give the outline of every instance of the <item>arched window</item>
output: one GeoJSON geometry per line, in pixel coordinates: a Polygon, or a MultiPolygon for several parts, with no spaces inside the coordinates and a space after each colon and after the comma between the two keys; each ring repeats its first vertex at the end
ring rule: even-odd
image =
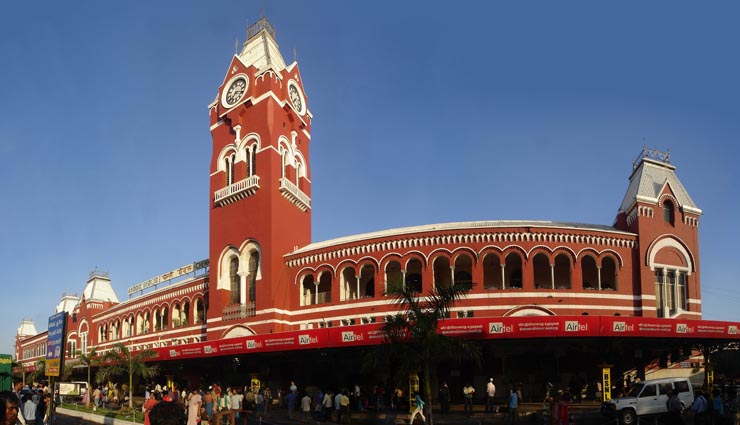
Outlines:
{"type": "Polygon", "coordinates": [[[226,180],[226,187],[234,183],[234,167],[235,155],[232,153],[231,155],[227,156],[224,160],[225,167],[224,167],[226,175],[225,174],[226,180]]]}
{"type": "Polygon", "coordinates": [[[555,289],[571,289],[571,264],[569,256],[563,253],[556,255],[553,271],[553,278],[555,289]]]}
{"type": "Polygon", "coordinates": [[[483,260],[483,275],[484,289],[488,290],[501,289],[503,288],[503,282],[501,262],[499,256],[495,254],[487,254],[483,260]]]}
{"type": "Polygon", "coordinates": [[[422,262],[418,259],[412,259],[408,261],[405,279],[405,285],[411,290],[417,292],[422,292],[423,285],[422,284],[422,262]]]}
{"type": "Polygon", "coordinates": [[[434,261],[433,265],[434,279],[434,283],[435,287],[450,287],[452,279],[452,273],[449,258],[442,256],[438,256],[434,261]]]}
{"type": "Polygon", "coordinates": [[[535,288],[540,289],[553,289],[552,275],[549,258],[543,253],[537,253],[533,259],[533,275],[535,288]]]}
{"type": "Polygon", "coordinates": [[[505,257],[505,268],[506,284],[505,289],[522,289],[522,260],[519,254],[512,252],[505,257]]]}
{"type": "Polygon", "coordinates": [[[354,268],[348,267],[343,269],[341,274],[340,297],[340,301],[344,301],[348,300],[357,299],[359,293],[358,286],[358,282],[354,268]]]}
{"type": "Polygon", "coordinates": [[[462,254],[456,258],[455,262],[454,275],[454,285],[459,285],[463,286],[469,290],[472,289],[473,282],[472,281],[472,260],[470,256],[465,254],[462,254]]]}
{"type": "Polygon", "coordinates": [[[386,291],[388,287],[392,288],[401,288],[403,284],[403,275],[400,263],[394,260],[389,262],[388,262],[385,268],[385,283],[386,291]]]}
{"type": "Polygon", "coordinates": [[[663,203],[663,215],[664,221],[670,224],[670,225],[674,225],[675,212],[674,205],[670,200],[665,200],[663,203]]]}
{"type": "Polygon", "coordinates": [[[256,280],[260,261],[259,252],[255,250],[250,253],[248,267],[248,292],[249,300],[252,304],[256,302],[256,280]]]}
{"type": "Polygon", "coordinates": [[[313,275],[306,275],[303,279],[300,290],[300,305],[305,306],[312,305],[315,297],[313,295],[316,290],[316,286],[314,283],[314,279],[313,275]]]}
{"type": "Polygon", "coordinates": [[[601,285],[601,289],[608,290],[617,290],[617,270],[616,263],[614,259],[610,257],[607,257],[602,260],[602,266],[600,272],[601,285]]]}
{"type": "Polygon", "coordinates": [[[319,284],[317,288],[316,300],[315,301],[316,304],[329,303],[331,302],[331,297],[332,277],[330,272],[322,272],[319,278],[319,284]]]}
{"type": "Polygon", "coordinates": [[[361,298],[370,298],[374,297],[375,293],[375,287],[374,282],[375,270],[374,266],[370,265],[365,265],[361,268],[360,277],[360,281],[359,294],[361,298]]]}
{"type": "Polygon", "coordinates": [[[599,272],[597,268],[596,262],[594,258],[586,254],[581,260],[581,268],[583,283],[583,289],[598,289],[599,277],[599,272]]]}
{"type": "Polygon", "coordinates": [[[238,258],[235,256],[231,258],[229,265],[230,289],[230,302],[236,304],[240,303],[241,296],[240,289],[240,284],[238,272],[239,263],[238,258]]]}

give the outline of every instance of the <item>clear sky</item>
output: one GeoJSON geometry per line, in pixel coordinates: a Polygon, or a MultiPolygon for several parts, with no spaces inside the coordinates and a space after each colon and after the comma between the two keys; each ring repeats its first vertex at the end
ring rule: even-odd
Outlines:
{"type": "Polygon", "coordinates": [[[3,2],[0,10],[0,281],[2,285],[0,352],[12,352],[14,335],[23,318],[31,318],[43,332],[63,292],[81,294],[91,269],[108,270],[120,300],[127,299],[128,286],[208,256],[209,167],[211,142],[207,108],[227,70],[236,37],[243,43],[247,25],[258,18],[261,8],[275,28],[285,62],[292,62],[295,49],[314,120],[310,155],[313,186],[313,241],[390,228],[454,221],[513,219],[550,220],[611,225],[626,190],[632,162],[644,145],[669,151],[678,176],[703,213],[700,226],[700,263],[704,319],[740,321],[738,285],[740,270],[736,243],[739,239],[740,79],[738,2],[626,1],[473,1],[469,2],[401,1],[208,1],[104,2],[3,2]]]}

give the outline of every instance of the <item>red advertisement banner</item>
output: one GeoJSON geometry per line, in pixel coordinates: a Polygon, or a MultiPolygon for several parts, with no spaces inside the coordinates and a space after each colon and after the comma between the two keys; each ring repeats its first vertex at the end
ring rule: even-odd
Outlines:
{"type": "MultiPolygon", "coordinates": [[[[438,333],[449,336],[470,339],[579,338],[586,337],[642,337],[740,340],[740,323],[730,322],[631,317],[595,316],[528,316],[524,317],[502,317],[447,319],[439,322],[438,333]]],[[[160,348],[156,349],[158,360],[198,358],[208,356],[236,355],[265,352],[378,345],[385,342],[382,322],[374,324],[317,329],[251,336],[160,348]]]]}

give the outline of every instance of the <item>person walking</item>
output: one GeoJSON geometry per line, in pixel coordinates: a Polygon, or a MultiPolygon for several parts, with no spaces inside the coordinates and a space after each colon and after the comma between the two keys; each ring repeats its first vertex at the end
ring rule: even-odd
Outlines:
{"type": "Polygon", "coordinates": [[[684,425],[684,421],[682,413],[683,409],[682,404],[675,391],[669,391],[668,396],[669,397],[666,403],[668,414],[668,423],[672,425],[684,425]]]}
{"type": "Polygon", "coordinates": [[[425,417],[423,413],[423,409],[425,404],[422,399],[419,393],[417,391],[415,398],[415,408],[413,412],[412,413],[409,424],[413,425],[415,418],[417,414],[421,416],[423,422],[425,423],[425,417]]]}
{"type": "Polygon", "coordinates": [[[516,390],[512,388],[508,397],[507,401],[506,406],[508,410],[509,419],[509,423],[514,424],[517,420],[518,396],[516,390]]]}
{"type": "Polygon", "coordinates": [[[449,388],[446,382],[445,381],[439,390],[439,395],[438,397],[442,414],[445,414],[449,412],[450,393],[449,388]]]}

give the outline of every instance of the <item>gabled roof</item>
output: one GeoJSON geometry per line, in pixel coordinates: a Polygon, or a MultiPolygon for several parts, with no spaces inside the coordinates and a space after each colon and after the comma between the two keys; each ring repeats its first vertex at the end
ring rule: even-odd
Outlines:
{"type": "Polygon", "coordinates": [[[675,166],[668,163],[658,161],[647,158],[643,158],[630,177],[630,183],[622,203],[619,209],[620,214],[629,212],[637,201],[658,203],[660,195],[667,184],[669,186],[682,210],[697,214],[702,214],[702,212],[696,205],[678,178],[675,173],[675,166]]]}

